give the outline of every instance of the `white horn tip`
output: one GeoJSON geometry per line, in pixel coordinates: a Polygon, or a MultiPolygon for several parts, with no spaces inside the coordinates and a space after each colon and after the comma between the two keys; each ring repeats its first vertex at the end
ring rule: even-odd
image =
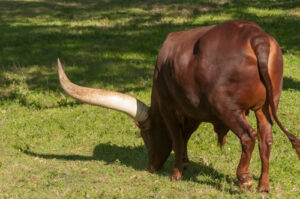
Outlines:
{"type": "Polygon", "coordinates": [[[61,63],[59,58],[57,58],[57,61],[58,67],[61,67],[61,63]]]}

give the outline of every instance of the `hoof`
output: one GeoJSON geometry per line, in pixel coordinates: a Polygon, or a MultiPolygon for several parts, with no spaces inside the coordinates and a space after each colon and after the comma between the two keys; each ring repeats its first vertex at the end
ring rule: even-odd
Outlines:
{"type": "Polygon", "coordinates": [[[260,185],[257,187],[257,191],[263,193],[269,193],[270,192],[270,188],[269,185],[260,185]]]}
{"type": "Polygon", "coordinates": [[[249,181],[241,183],[239,181],[239,187],[241,191],[250,189],[252,186],[253,182],[254,181],[250,180],[249,181]]]}
{"type": "Polygon", "coordinates": [[[180,172],[176,167],[173,171],[172,175],[170,176],[170,180],[173,181],[181,180],[182,178],[182,172],[180,172]]]}
{"type": "Polygon", "coordinates": [[[252,187],[253,183],[253,181],[250,175],[251,174],[242,174],[240,178],[239,179],[239,186],[241,191],[245,190],[246,189],[250,189],[252,187]]]}
{"type": "Polygon", "coordinates": [[[149,165],[149,168],[148,166],[150,173],[153,173],[159,170],[160,169],[152,165],[149,165]]]}

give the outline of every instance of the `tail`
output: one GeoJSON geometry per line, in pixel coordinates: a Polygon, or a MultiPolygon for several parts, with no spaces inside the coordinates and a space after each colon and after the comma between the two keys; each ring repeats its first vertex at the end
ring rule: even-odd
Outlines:
{"type": "Polygon", "coordinates": [[[261,31],[259,31],[258,35],[251,39],[251,45],[256,55],[258,62],[258,66],[261,77],[262,80],[266,88],[266,96],[267,102],[270,106],[271,108],[271,112],[274,119],[282,131],[283,131],[290,141],[294,149],[295,149],[299,159],[300,159],[300,140],[294,135],[285,129],[279,120],[276,114],[276,110],[273,98],[273,91],[272,84],[268,71],[268,61],[270,50],[270,45],[269,40],[265,33],[261,31]]]}

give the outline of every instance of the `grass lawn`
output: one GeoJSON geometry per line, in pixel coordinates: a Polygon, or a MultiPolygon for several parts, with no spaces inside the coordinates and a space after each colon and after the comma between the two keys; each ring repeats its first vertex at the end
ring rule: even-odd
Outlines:
{"type": "MultiPolygon", "coordinates": [[[[255,192],[260,172],[260,161],[257,144],[251,162],[251,170],[255,183],[249,192],[239,192],[235,172],[239,161],[241,149],[238,138],[231,132],[227,135],[227,143],[221,151],[217,145],[217,139],[211,124],[202,124],[192,136],[188,146],[191,164],[185,172],[183,181],[170,182],[168,177],[173,168],[174,158],[172,153],[161,172],[151,174],[147,170],[147,155],[138,129],[126,115],[106,109],[81,104],[66,96],[59,85],[56,69],[56,58],[60,58],[70,79],[78,84],[90,87],[110,89],[134,95],[149,105],[150,101],[153,69],[158,51],[168,33],[222,22],[229,19],[242,19],[256,22],[268,33],[276,38],[284,53],[284,85],[278,112],[278,116],[286,128],[300,138],[300,1],[270,0],[266,1],[210,0],[149,0],[145,1],[131,0],[0,0],[0,198],[261,198],[300,198],[300,166],[299,161],[287,138],[275,124],[273,129],[274,141],[270,163],[270,176],[271,194],[265,195],[255,192]]],[[[252,112],[249,119],[252,126],[257,126],[252,112]]]]}

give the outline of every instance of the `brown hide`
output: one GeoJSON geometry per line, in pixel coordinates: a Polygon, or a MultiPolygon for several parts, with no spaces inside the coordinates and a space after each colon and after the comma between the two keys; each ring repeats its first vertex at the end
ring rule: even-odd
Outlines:
{"type": "Polygon", "coordinates": [[[225,144],[225,136],[230,128],[241,140],[242,150],[241,159],[237,171],[239,185],[242,189],[252,186],[252,179],[249,172],[249,165],[256,137],[258,137],[260,153],[262,164],[262,171],[258,189],[262,191],[269,191],[269,156],[273,140],[271,130],[273,118],[288,136],[299,155],[299,140],[283,128],[276,116],[276,112],[282,88],[283,61],[281,51],[276,41],[268,35],[255,23],[243,21],[229,21],[218,25],[196,28],[192,30],[170,33],[167,37],[159,53],[154,74],[150,114],[150,120],[162,119],[163,123],[158,124],[152,121],[149,132],[151,143],[158,143],[149,148],[149,160],[150,168],[155,170],[161,167],[172,147],[175,153],[175,163],[174,170],[170,178],[176,180],[181,178],[183,168],[188,161],[187,156],[187,143],[190,136],[201,122],[211,122],[218,136],[219,145],[225,144]],[[246,116],[250,110],[255,111],[259,127],[257,132],[248,124],[246,116]],[[162,127],[166,128],[167,132],[161,130],[162,127]]]}

